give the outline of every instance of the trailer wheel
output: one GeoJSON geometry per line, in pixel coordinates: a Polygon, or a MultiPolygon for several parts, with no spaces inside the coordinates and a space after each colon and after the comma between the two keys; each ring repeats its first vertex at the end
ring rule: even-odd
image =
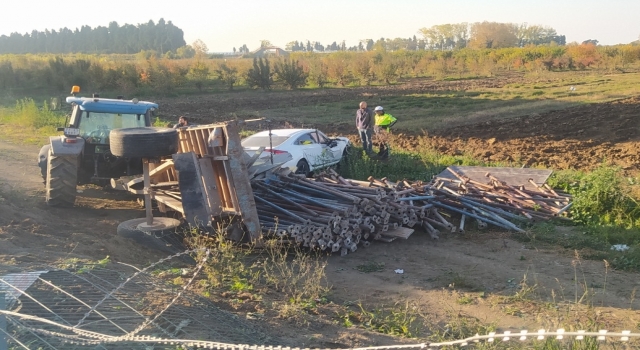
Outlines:
{"type": "Polygon", "coordinates": [[[46,203],[50,206],[71,207],[75,204],[77,189],[76,191],[78,168],[78,159],[76,155],[64,156],[57,156],[53,155],[50,149],[47,159],[47,170],[45,183],[46,189],[46,203]]]}
{"type": "Polygon", "coordinates": [[[140,127],[138,128],[127,128],[110,130],[110,149],[112,154],[119,157],[134,158],[149,158],[167,156],[178,152],[178,134],[175,129],[148,127],[140,127]]]}
{"type": "Polygon", "coordinates": [[[172,254],[180,252],[185,250],[176,233],[176,228],[180,225],[180,221],[175,219],[164,217],[153,217],[153,228],[145,228],[147,218],[141,218],[124,221],[118,225],[117,230],[118,235],[132,240],[144,246],[172,254]]]}

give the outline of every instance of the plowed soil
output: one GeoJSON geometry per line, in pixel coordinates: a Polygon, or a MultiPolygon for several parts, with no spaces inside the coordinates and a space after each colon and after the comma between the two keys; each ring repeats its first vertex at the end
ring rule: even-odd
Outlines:
{"type": "MultiPolygon", "coordinates": [[[[510,162],[532,166],[538,165],[554,169],[591,169],[603,163],[611,163],[633,172],[640,170],[640,96],[628,99],[606,103],[585,105],[544,114],[521,117],[498,122],[489,121],[441,131],[435,131],[430,139],[431,143],[442,153],[451,154],[467,153],[487,161],[510,162]]],[[[409,145],[416,142],[415,137],[405,141],[409,145]]]]}

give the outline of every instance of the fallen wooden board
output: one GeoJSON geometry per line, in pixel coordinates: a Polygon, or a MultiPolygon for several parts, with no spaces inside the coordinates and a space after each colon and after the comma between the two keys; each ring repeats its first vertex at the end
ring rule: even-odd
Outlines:
{"type": "Polygon", "coordinates": [[[395,240],[397,238],[395,237],[379,237],[374,239],[380,241],[384,242],[389,243],[395,240]]]}
{"type": "Polygon", "coordinates": [[[181,201],[174,198],[168,195],[162,194],[157,194],[153,197],[156,201],[161,203],[172,209],[181,213],[184,214],[184,212],[181,201]]]}
{"type": "Polygon", "coordinates": [[[458,180],[459,179],[447,169],[451,169],[457,173],[478,182],[485,184],[489,183],[490,179],[485,176],[488,173],[500,180],[506,182],[508,185],[517,186],[523,185],[527,190],[536,190],[528,180],[532,179],[536,184],[541,185],[545,183],[553,171],[545,169],[521,168],[499,167],[462,166],[450,166],[436,177],[458,180]]]}
{"type": "Polygon", "coordinates": [[[393,237],[397,238],[408,239],[411,234],[415,232],[415,230],[407,227],[399,227],[396,229],[392,229],[381,233],[383,237],[384,236],[393,237]]]}

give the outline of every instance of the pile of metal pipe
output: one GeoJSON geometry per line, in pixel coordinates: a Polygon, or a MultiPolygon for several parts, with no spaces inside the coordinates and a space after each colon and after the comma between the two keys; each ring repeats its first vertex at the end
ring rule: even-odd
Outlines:
{"type": "Polygon", "coordinates": [[[372,179],[368,182],[346,180],[333,171],[329,171],[310,180],[290,173],[273,173],[268,177],[251,181],[260,220],[264,234],[271,234],[291,240],[305,247],[339,252],[343,255],[356,251],[359,245],[366,246],[373,240],[388,241],[401,236],[396,228],[422,226],[433,239],[437,239],[440,231],[429,224],[426,219],[440,227],[455,230],[453,225],[436,212],[436,208],[428,201],[436,198],[404,184],[397,185],[381,180],[372,179]]]}
{"type": "Polygon", "coordinates": [[[359,245],[367,246],[372,240],[389,241],[400,236],[396,229],[403,227],[420,228],[432,238],[437,239],[442,231],[451,232],[463,232],[469,220],[474,220],[481,229],[490,225],[518,232],[525,232],[519,225],[523,222],[559,217],[571,207],[571,195],[555,191],[546,185],[539,185],[531,181],[529,188],[509,185],[487,173],[487,183],[472,180],[450,169],[457,179],[435,177],[430,183],[401,181],[395,182],[369,177],[368,181],[345,179],[331,169],[311,179],[285,172],[275,172],[261,179],[253,179],[252,186],[259,216],[264,234],[290,240],[305,247],[346,254],[356,251],[359,245]]]}
{"type": "Polygon", "coordinates": [[[571,195],[554,190],[546,184],[540,185],[529,179],[528,190],[524,185],[514,186],[498,179],[489,173],[484,176],[488,179],[485,183],[473,180],[449,168],[448,171],[454,175],[456,179],[436,177],[430,186],[432,193],[437,197],[432,202],[434,206],[461,215],[460,227],[464,227],[464,219],[473,218],[477,220],[479,228],[484,228],[488,224],[518,232],[525,232],[516,224],[537,220],[548,220],[554,218],[567,219],[563,216],[572,205],[571,195]]]}

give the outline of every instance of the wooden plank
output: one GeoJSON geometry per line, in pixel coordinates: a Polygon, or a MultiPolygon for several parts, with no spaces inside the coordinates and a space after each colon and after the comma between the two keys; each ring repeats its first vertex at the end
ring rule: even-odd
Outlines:
{"type": "MultiPolygon", "coordinates": [[[[543,169],[523,168],[497,167],[463,166],[450,166],[449,168],[460,174],[468,177],[473,180],[487,185],[491,181],[485,175],[489,173],[501,181],[503,181],[510,185],[517,186],[523,185],[527,190],[537,190],[528,180],[533,179],[536,184],[540,185],[544,184],[552,173],[552,170],[543,169]]],[[[446,169],[437,176],[449,179],[458,180],[451,172],[446,169]]]]}
{"type": "Polygon", "coordinates": [[[183,214],[184,216],[184,211],[183,209],[182,202],[178,200],[167,195],[161,194],[156,194],[154,199],[158,202],[161,203],[167,207],[168,207],[183,214]]]}
{"type": "MultiPolygon", "coordinates": [[[[225,170],[223,161],[213,161],[212,163],[219,195],[221,199],[221,203],[223,210],[228,211],[228,208],[234,208],[232,199],[231,198],[232,194],[229,188],[230,187],[230,183],[225,170]]],[[[213,149],[214,155],[222,154],[222,147],[214,147],[213,149]]]]}
{"type": "Polygon", "coordinates": [[[197,144],[198,152],[197,154],[200,156],[204,156],[208,153],[207,150],[207,146],[205,140],[204,138],[203,140],[202,130],[193,130],[191,134],[194,139],[196,144],[197,144]]]}
{"type": "Polygon", "coordinates": [[[397,238],[408,239],[415,230],[410,228],[404,227],[398,227],[397,229],[393,229],[380,233],[384,236],[395,237],[397,238]]]}
{"type": "Polygon", "coordinates": [[[201,158],[199,160],[202,176],[202,180],[206,194],[206,198],[208,199],[209,211],[212,216],[219,216],[222,212],[221,200],[218,191],[215,174],[213,168],[212,162],[210,158],[201,158]]]}
{"type": "Polygon", "coordinates": [[[227,145],[227,152],[229,168],[231,175],[230,179],[236,194],[239,207],[243,222],[248,231],[252,241],[260,241],[262,237],[262,233],[255,202],[246,165],[243,156],[244,152],[236,123],[230,121],[225,130],[227,145]]]}
{"type": "Polygon", "coordinates": [[[168,187],[177,186],[179,185],[178,181],[169,181],[165,182],[161,182],[153,184],[151,184],[150,188],[155,188],[168,187]]]}
{"type": "MultiPolygon", "coordinates": [[[[230,195],[232,206],[234,208],[234,212],[241,215],[241,207],[240,207],[236,184],[234,180],[234,175],[231,170],[231,165],[229,161],[223,161],[222,164],[224,169],[226,181],[229,185],[228,188],[230,195]]],[[[250,181],[248,175],[248,170],[247,173],[247,182],[250,188],[250,181]]],[[[241,160],[240,162],[244,164],[241,160]]]]}
{"type": "MultiPolygon", "coordinates": [[[[160,174],[166,172],[168,169],[173,167],[173,161],[171,160],[167,160],[162,163],[162,164],[151,169],[149,175],[152,180],[158,178],[160,174]]],[[[165,179],[168,180],[170,179],[165,179]]]]}
{"type": "Polygon", "coordinates": [[[397,238],[395,237],[379,237],[374,239],[378,241],[382,241],[384,242],[389,243],[395,240],[397,238]]]}
{"type": "Polygon", "coordinates": [[[174,161],[175,167],[179,174],[179,185],[182,201],[183,213],[188,223],[194,227],[205,226],[210,226],[212,218],[208,210],[209,208],[205,189],[203,188],[202,177],[199,164],[194,152],[187,152],[189,153],[175,154],[172,156],[174,161]]]}

